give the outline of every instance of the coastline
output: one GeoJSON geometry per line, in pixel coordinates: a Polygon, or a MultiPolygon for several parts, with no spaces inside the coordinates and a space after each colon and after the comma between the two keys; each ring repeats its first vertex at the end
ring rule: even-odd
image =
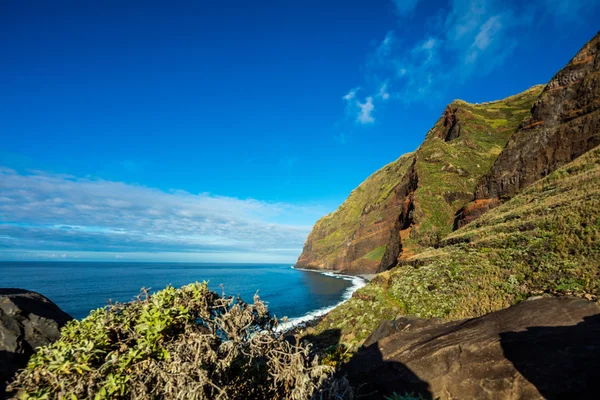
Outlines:
{"type": "Polygon", "coordinates": [[[302,271],[319,273],[326,276],[347,280],[352,282],[352,284],[344,293],[341,300],[334,305],[311,311],[302,316],[293,318],[279,325],[277,330],[285,332],[306,326],[323,317],[335,308],[351,298],[354,292],[363,287],[372,279],[374,275],[345,275],[333,270],[317,270],[298,268],[291,266],[291,268],[302,271]]]}

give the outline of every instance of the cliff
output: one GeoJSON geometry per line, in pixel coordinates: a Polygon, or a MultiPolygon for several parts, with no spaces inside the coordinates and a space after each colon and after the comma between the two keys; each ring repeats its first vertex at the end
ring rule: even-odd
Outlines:
{"type": "Polygon", "coordinates": [[[531,110],[531,116],[523,121],[517,132],[510,139],[506,147],[494,163],[490,171],[479,182],[475,191],[475,201],[459,213],[457,227],[462,226],[478,217],[490,208],[512,197],[533,182],[546,176],[561,166],[573,160],[582,154],[600,144],[600,33],[593,37],[564,68],[556,74],[546,86],[531,110]]]}
{"type": "Polygon", "coordinates": [[[342,341],[351,345],[361,344],[381,322],[402,315],[449,320],[478,317],[513,305],[533,296],[575,296],[598,302],[600,298],[600,216],[597,212],[600,208],[600,146],[534,183],[513,198],[488,212],[473,222],[447,236],[434,248],[430,248],[405,259],[397,267],[377,275],[369,284],[355,292],[352,298],[329,313],[313,331],[318,333],[339,328],[342,341]]]}
{"type": "Polygon", "coordinates": [[[378,171],[364,181],[335,212],[318,220],[308,238],[296,266],[311,269],[330,269],[352,274],[381,272],[437,243],[449,233],[469,223],[518,193],[524,188],[600,144],[600,32],[586,44],[569,63],[544,86],[535,86],[520,94],[498,101],[480,104],[472,104],[457,100],[448,105],[419,148],[378,171]]]}
{"type": "Polygon", "coordinates": [[[481,104],[473,104],[457,100],[448,105],[437,122],[427,134],[423,143],[414,153],[407,154],[376,172],[364,181],[335,212],[324,217],[316,223],[295,266],[303,268],[340,270],[352,274],[381,272],[395,266],[399,260],[437,243],[443,237],[452,231],[455,223],[455,214],[471,200],[477,183],[490,169],[494,162],[525,117],[530,116],[530,109],[542,90],[542,86],[535,86],[522,93],[502,100],[481,104]]]}
{"type": "MultiPolygon", "coordinates": [[[[400,227],[399,240],[401,244],[396,266],[379,274],[348,301],[328,314],[313,331],[317,333],[339,328],[342,341],[354,346],[362,343],[381,322],[402,315],[449,320],[478,317],[519,303],[532,296],[577,296],[596,302],[600,301],[600,220],[597,212],[600,208],[600,72],[599,51],[600,35],[596,35],[544,88],[535,87],[520,95],[498,102],[475,105],[455,101],[444,113],[414,155],[413,168],[417,189],[407,197],[412,208],[410,224],[400,227]],[[508,129],[503,147],[496,131],[474,130],[475,126],[489,128],[500,123],[498,119],[491,120],[491,115],[506,115],[510,105],[513,118],[502,122],[508,129]],[[488,147],[488,157],[482,157],[481,144],[474,148],[466,143],[481,143],[482,137],[494,142],[500,148],[488,147]],[[450,176],[449,170],[461,172],[450,176]],[[526,105],[534,104],[529,113],[526,105]]],[[[397,215],[404,216],[404,209],[397,209],[397,215]]],[[[341,262],[340,269],[352,271],[341,262]]],[[[385,269],[391,265],[379,265],[380,271],[385,269]]]]}

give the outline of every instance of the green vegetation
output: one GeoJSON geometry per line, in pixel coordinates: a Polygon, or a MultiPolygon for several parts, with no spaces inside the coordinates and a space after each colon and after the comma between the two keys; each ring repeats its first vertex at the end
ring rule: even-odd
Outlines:
{"type": "Polygon", "coordinates": [[[600,148],[596,148],[532,185],[511,200],[487,213],[472,223],[443,238],[436,248],[429,248],[406,260],[395,268],[378,275],[347,302],[334,310],[314,329],[318,332],[327,329],[341,328],[343,341],[356,348],[383,319],[393,319],[398,313],[423,317],[438,317],[451,320],[478,316],[504,308],[536,295],[575,295],[598,302],[600,295],[600,179],[600,148]]]}
{"type": "Polygon", "coordinates": [[[364,258],[373,261],[380,261],[383,256],[386,250],[386,246],[379,246],[364,256],[362,257],[364,258]]]}
{"type": "Polygon", "coordinates": [[[394,299],[389,297],[387,285],[389,277],[389,270],[378,275],[366,286],[356,291],[350,299],[334,309],[315,327],[307,330],[308,334],[321,334],[329,330],[339,330],[341,335],[341,343],[354,350],[360,345],[383,320],[390,320],[403,311],[401,305],[394,299]]]}
{"type": "Polygon", "coordinates": [[[530,109],[542,90],[543,86],[535,86],[520,94],[499,101],[481,104],[472,104],[459,100],[453,102],[429,132],[423,144],[413,153],[407,154],[376,172],[355,189],[337,211],[318,220],[309,236],[303,253],[299,260],[299,265],[319,268],[342,269],[351,272],[378,271],[390,265],[380,265],[382,261],[390,263],[395,259],[396,254],[379,253],[381,248],[387,245],[386,250],[396,249],[388,245],[396,236],[397,222],[405,200],[406,188],[401,189],[401,182],[416,182],[417,188],[411,199],[411,211],[406,224],[411,229],[402,235],[402,247],[405,255],[418,253],[425,248],[435,245],[445,236],[452,232],[455,213],[472,199],[476,184],[483,175],[488,172],[498,156],[525,117],[529,115],[530,109]],[[448,135],[451,130],[459,133],[450,141],[448,135]]]}
{"type": "Polygon", "coordinates": [[[442,139],[446,129],[443,118],[436,123],[417,152],[416,171],[420,185],[415,193],[415,226],[405,247],[416,253],[425,247],[437,244],[438,240],[452,232],[455,213],[472,199],[472,194],[478,181],[490,168],[525,116],[529,115],[529,111],[544,86],[534,86],[526,91],[499,101],[480,104],[471,104],[457,99],[449,107],[454,110],[460,131],[460,137],[447,142],[442,139]]]}
{"type": "Polygon", "coordinates": [[[409,153],[380,169],[372,175],[353,191],[345,202],[335,212],[320,219],[315,225],[310,240],[312,244],[311,253],[325,264],[333,266],[338,261],[343,249],[343,245],[351,240],[353,234],[362,226],[369,226],[384,219],[383,210],[379,209],[380,205],[386,202],[393,193],[394,188],[398,185],[413,161],[413,155],[409,153]],[[370,209],[376,210],[372,212],[364,212],[370,209]]]}
{"type": "Polygon", "coordinates": [[[75,399],[80,398],[109,399],[126,398],[139,399],[184,398],[207,399],[274,399],[345,398],[352,395],[345,379],[332,379],[333,368],[319,363],[319,359],[311,354],[309,345],[300,343],[292,344],[276,331],[277,321],[269,317],[265,304],[256,295],[253,304],[247,304],[238,299],[218,295],[208,289],[206,283],[196,283],[177,289],[170,287],[151,295],[143,291],[138,300],[95,310],[83,321],[73,321],[63,328],[60,340],[39,350],[30,360],[26,369],[19,374],[9,388],[23,399],[75,399]]]}

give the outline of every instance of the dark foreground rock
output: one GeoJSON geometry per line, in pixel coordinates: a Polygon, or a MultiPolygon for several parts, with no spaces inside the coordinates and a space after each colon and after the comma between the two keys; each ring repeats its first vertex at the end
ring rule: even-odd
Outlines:
{"type": "Polygon", "coordinates": [[[400,320],[395,326],[389,324],[378,332],[393,334],[361,350],[343,369],[354,386],[359,388],[359,398],[380,399],[393,393],[419,392],[426,398],[455,399],[537,399],[596,398],[600,392],[600,308],[591,302],[577,298],[562,297],[531,300],[512,307],[477,318],[445,323],[434,321],[427,328],[425,320],[400,320]]]}
{"type": "Polygon", "coordinates": [[[37,347],[46,345],[58,339],[60,335],[60,330],[72,317],[63,311],[55,304],[45,297],[37,293],[21,289],[0,289],[0,398],[4,397],[5,385],[6,381],[12,378],[15,372],[25,366],[29,358],[37,347]]]}

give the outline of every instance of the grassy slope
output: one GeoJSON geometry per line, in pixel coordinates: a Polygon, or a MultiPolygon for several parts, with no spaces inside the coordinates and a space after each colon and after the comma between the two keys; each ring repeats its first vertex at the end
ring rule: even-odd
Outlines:
{"type": "MultiPolygon", "coordinates": [[[[455,213],[472,199],[474,189],[478,181],[489,169],[525,116],[529,115],[530,108],[541,92],[543,86],[535,86],[519,94],[499,101],[480,104],[471,104],[457,99],[450,106],[455,111],[461,127],[460,137],[446,143],[442,138],[444,134],[443,118],[440,118],[428,134],[424,142],[415,153],[406,154],[373,174],[351,193],[347,200],[334,212],[320,219],[315,225],[307,241],[310,245],[310,258],[330,269],[340,264],[344,245],[357,238],[356,234],[360,227],[368,227],[384,219],[397,218],[401,210],[394,214],[386,208],[386,202],[393,194],[394,189],[402,180],[416,156],[415,170],[418,176],[418,188],[415,193],[414,210],[415,228],[402,239],[406,254],[415,253],[452,231],[455,213]],[[374,211],[364,213],[368,207],[374,211]]],[[[367,249],[362,258],[371,261],[379,261],[386,250],[376,248],[384,243],[376,243],[372,249],[367,249]]]]}
{"type": "MultiPolygon", "coordinates": [[[[377,208],[382,204],[393,194],[393,190],[399,183],[413,161],[413,153],[408,153],[377,171],[368,178],[352,192],[346,201],[334,212],[320,219],[315,225],[308,240],[312,240],[312,252],[320,260],[330,265],[335,264],[344,243],[348,242],[361,223],[370,225],[376,222],[380,216],[379,212],[372,212],[363,216],[363,211],[367,205],[377,208]]],[[[369,260],[378,255],[380,260],[384,251],[379,251],[374,255],[369,253],[369,260]]]]}
{"type": "Polygon", "coordinates": [[[451,232],[456,211],[462,207],[472,199],[474,189],[481,176],[487,172],[523,119],[530,114],[530,108],[541,92],[544,86],[535,86],[519,94],[499,101],[480,104],[471,104],[456,99],[450,106],[458,109],[456,114],[461,124],[460,138],[447,142],[433,137],[438,130],[443,129],[441,120],[437,122],[422,145],[417,151],[416,171],[419,179],[419,187],[415,194],[415,220],[416,226],[408,239],[403,245],[407,253],[417,252],[424,246],[430,245],[451,232]]]}
{"type": "Polygon", "coordinates": [[[333,328],[341,329],[343,342],[359,345],[383,319],[390,319],[399,313],[424,317],[438,317],[449,319],[479,316],[519,302],[533,295],[544,294],[570,294],[598,301],[600,294],[600,180],[600,146],[532,185],[508,202],[490,211],[476,221],[446,237],[437,248],[429,248],[390,271],[380,274],[369,284],[355,293],[354,297],[330,313],[314,330],[318,332],[333,328]]]}

